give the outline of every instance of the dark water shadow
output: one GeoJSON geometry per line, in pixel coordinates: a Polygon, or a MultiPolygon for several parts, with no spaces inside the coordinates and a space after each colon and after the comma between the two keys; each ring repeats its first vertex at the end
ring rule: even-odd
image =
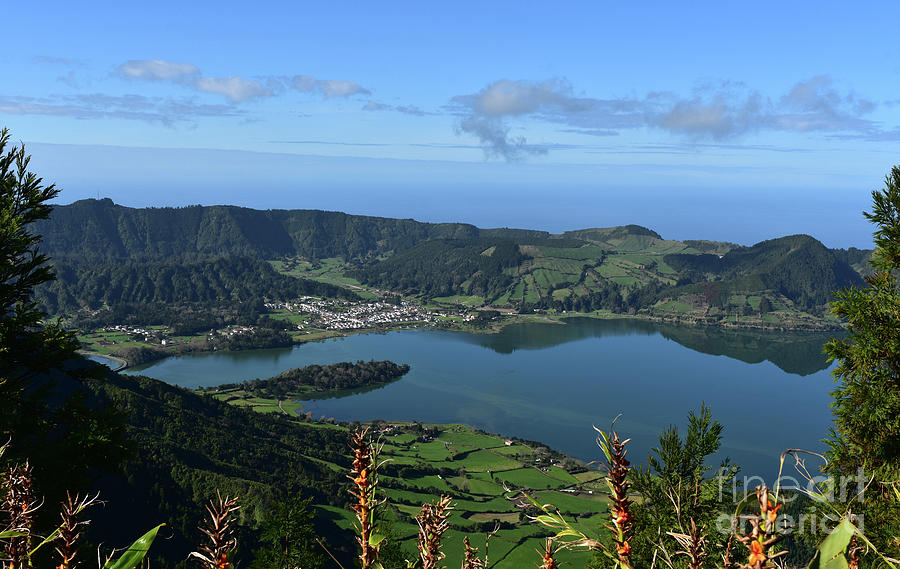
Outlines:
{"type": "Polygon", "coordinates": [[[478,344],[501,354],[509,354],[517,350],[539,350],[590,338],[638,335],[651,336],[657,334],[697,352],[713,355],[721,355],[748,363],[771,362],[787,373],[806,376],[828,368],[827,358],[821,350],[824,344],[833,334],[733,329],[680,325],[660,324],[641,320],[623,319],[608,320],[579,317],[564,319],[564,324],[548,323],[534,323],[512,324],[495,334],[477,335],[465,334],[460,336],[463,341],[478,344]]]}

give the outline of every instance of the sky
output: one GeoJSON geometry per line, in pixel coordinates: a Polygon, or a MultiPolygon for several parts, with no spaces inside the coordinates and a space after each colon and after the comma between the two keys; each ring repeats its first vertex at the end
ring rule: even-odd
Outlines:
{"type": "Polygon", "coordinates": [[[788,234],[807,233],[834,247],[871,247],[871,227],[861,216],[892,166],[900,163],[900,45],[894,32],[900,6],[895,0],[864,2],[501,2],[152,2],[50,2],[5,4],[4,48],[0,53],[0,124],[33,155],[32,170],[62,188],[58,203],[105,196],[131,207],[230,204],[259,208],[310,208],[433,221],[464,221],[487,227],[526,227],[554,231],[637,223],[676,239],[707,238],[748,244],[788,234]]]}

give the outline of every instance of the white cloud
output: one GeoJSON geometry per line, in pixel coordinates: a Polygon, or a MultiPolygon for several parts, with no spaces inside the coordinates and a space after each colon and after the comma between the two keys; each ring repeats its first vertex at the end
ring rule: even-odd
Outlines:
{"type": "Polygon", "coordinates": [[[864,117],[876,108],[876,104],[855,94],[839,91],[828,76],[819,76],[797,83],[788,93],[774,100],[741,83],[723,81],[699,86],[688,98],[664,91],[649,92],[646,96],[602,99],[575,96],[569,82],[563,79],[532,81],[500,79],[473,94],[453,96],[449,110],[460,116],[456,131],[477,136],[488,155],[516,159],[523,155],[518,149],[526,147],[523,138],[510,138],[508,121],[527,118],[565,125],[586,134],[616,134],[620,129],[653,128],[694,140],[709,139],[719,141],[762,130],[797,132],[814,131],[876,139],[890,132],[864,117]]]}
{"type": "Polygon", "coordinates": [[[270,97],[284,90],[285,84],[303,93],[317,93],[328,99],[370,94],[369,90],[355,82],[344,80],[323,80],[307,75],[298,75],[289,79],[274,77],[265,78],[261,80],[249,79],[240,76],[214,77],[203,76],[199,68],[193,64],[156,59],[127,61],[117,68],[118,75],[128,78],[144,80],[168,81],[204,92],[225,96],[233,102],[242,102],[257,98],[270,97]]]}
{"type": "Polygon", "coordinates": [[[128,61],[118,67],[119,73],[127,77],[146,80],[175,80],[193,76],[197,76],[201,73],[198,67],[188,63],[174,62],[157,59],[150,60],[134,60],[128,61]]]}
{"type": "Polygon", "coordinates": [[[577,99],[573,97],[571,85],[566,80],[554,79],[541,82],[517,81],[502,79],[491,84],[473,96],[455,98],[456,101],[469,105],[478,113],[490,116],[503,116],[528,114],[554,107],[577,110],[582,106],[577,99]]]}
{"type": "Polygon", "coordinates": [[[240,112],[232,106],[199,104],[192,100],[152,97],[136,95],[113,96],[101,94],[86,94],[56,98],[10,97],[0,96],[0,113],[31,115],[60,116],[86,120],[107,118],[142,121],[172,127],[178,124],[192,124],[197,117],[239,116],[240,112]]]}
{"type": "Polygon", "coordinates": [[[370,94],[370,91],[355,82],[340,80],[318,80],[319,87],[323,94],[326,98],[337,97],[345,97],[358,94],[370,94]]]}
{"type": "Polygon", "coordinates": [[[365,111],[395,111],[400,113],[418,116],[425,116],[426,112],[417,106],[411,105],[393,105],[375,102],[376,101],[368,101],[361,109],[365,111]]]}
{"type": "Polygon", "coordinates": [[[697,88],[693,97],[664,102],[661,110],[648,113],[649,124],[670,132],[696,138],[726,139],[764,127],[771,112],[771,105],[756,91],[749,91],[741,84],[724,83],[719,85],[697,88]]]}
{"type": "Polygon", "coordinates": [[[458,131],[474,135],[481,141],[483,151],[487,157],[498,157],[510,161],[516,161],[527,155],[547,154],[547,149],[542,147],[528,145],[526,138],[520,136],[514,137],[509,134],[509,127],[497,117],[473,116],[462,118],[457,125],[458,131]]]}
{"type": "Polygon", "coordinates": [[[235,102],[240,102],[261,97],[268,97],[274,95],[273,90],[256,81],[249,80],[236,76],[222,78],[202,77],[198,78],[191,84],[199,90],[210,93],[219,94],[224,96],[235,102]]]}
{"type": "Polygon", "coordinates": [[[874,102],[861,98],[853,93],[841,94],[833,85],[831,78],[827,76],[817,76],[808,80],[797,83],[790,92],[781,98],[780,105],[782,112],[775,120],[779,128],[804,132],[809,131],[824,131],[869,130],[874,126],[860,116],[873,112],[876,107],[874,102]]]}
{"type": "Polygon", "coordinates": [[[368,101],[362,108],[362,110],[367,111],[380,111],[393,110],[393,106],[372,101],[368,101]]]}
{"type": "Polygon", "coordinates": [[[321,80],[309,75],[299,75],[292,77],[290,82],[292,87],[299,92],[304,93],[319,93],[326,98],[331,98],[346,97],[361,94],[372,94],[369,90],[355,82],[342,80],[321,80]]]}
{"type": "Polygon", "coordinates": [[[629,126],[635,122],[632,115],[644,113],[627,100],[611,101],[576,97],[569,82],[563,79],[552,79],[538,82],[532,81],[501,79],[490,84],[475,94],[455,96],[451,102],[451,110],[462,115],[456,126],[457,131],[475,135],[481,142],[485,154],[490,157],[501,157],[508,160],[517,160],[528,154],[543,154],[548,150],[543,146],[530,146],[524,137],[510,137],[507,119],[511,117],[530,116],[550,122],[560,123],[600,132],[605,129],[629,126]]]}

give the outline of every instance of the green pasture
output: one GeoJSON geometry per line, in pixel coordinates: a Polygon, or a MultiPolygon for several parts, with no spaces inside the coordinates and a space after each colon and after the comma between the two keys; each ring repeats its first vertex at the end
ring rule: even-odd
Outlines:
{"type": "Polygon", "coordinates": [[[475,449],[486,449],[504,446],[504,438],[496,435],[492,435],[476,432],[470,427],[462,425],[450,425],[449,430],[445,430],[438,436],[438,440],[449,442],[456,445],[469,447],[475,449]]]}
{"type": "Polygon", "coordinates": [[[549,257],[578,260],[596,260],[601,258],[605,252],[603,248],[598,246],[586,246],[574,248],[564,248],[545,246],[539,246],[538,249],[544,256],[549,257]]]}
{"type": "Polygon", "coordinates": [[[470,307],[480,306],[484,304],[484,298],[479,296],[452,295],[454,296],[438,297],[431,298],[431,300],[436,303],[454,306],[458,304],[470,307]]]}
{"type": "Polygon", "coordinates": [[[508,470],[501,472],[495,472],[494,478],[514,487],[534,489],[547,489],[562,488],[570,484],[540,471],[532,467],[526,467],[513,470],[508,470]]]}
{"type": "Polygon", "coordinates": [[[565,514],[594,514],[606,511],[606,507],[607,501],[602,495],[580,494],[552,491],[538,492],[534,498],[541,504],[552,504],[554,508],[565,514]]]}
{"type": "Polygon", "coordinates": [[[653,307],[654,311],[662,311],[677,314],[685,314],[693,311],[693,307],[688,303],[676,300],[666,300],[657,304],[653,307]]]}
{"type": "Polygon", "coordinates": [[[432,441],[428,442],[417,442],[412,444],[408,450],[402,453],[408,455],[413,455],[427,461],[444,461],[449,459],[452,454],[445,443],[441,441],[432,441]]]}
{"type": "Polygon", "coordinates": [[[487,450],[482,449],[468,452],[464,455],[459,455],[451,464],[461,466],[470,472],[502,471],[514,469],[520,467],[521,463],[512,459],[487,450]]]}
{"type": "Polygon", "coordinates": [[[404,483],[409,486],[425,490],[426,489],[436,488],[443,492],[451,490],[446,481],[437,475],[428,475],[423,477],[408,478],[404,479],[404,483]]]}

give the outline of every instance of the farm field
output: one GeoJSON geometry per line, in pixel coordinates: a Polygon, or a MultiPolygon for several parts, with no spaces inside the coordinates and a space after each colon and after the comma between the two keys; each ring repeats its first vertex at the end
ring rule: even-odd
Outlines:
{"type": "Polygon", "coordinates": [[[280,273],[294,277],[308,279],[335,285],[352,290],[365,300],[379,297],[356,280],[345,275],[346,263],[340,258],[327,258],[311,261],[299,258],[292,258],[284,260],[270,260],[269,263],[280,273]]]}
{"type": "MultiPolygon", "coordinates": [[[[539,445],[481,432],[462,424],[430,425],[415,423],[376,423],[372,431],[383,445],[379,460],[384,462],[380,476],[380,493],[387,501],[381,516],[388,521],[409,559],[415,558],[415,518],[424,502],[433,502],[441,495],[451,496],[454,508],[450,517],[451,528],[444,536],[445,566],[452,567],[461,565],[464,535],[484,554],[485,534],[497,529],[489,543],[490,566],[499,569],[516,569],[533,565],[538,558],[536,552],[549,531],[527,520],[527,516],[537,514],[537,509],[525,509],[528,501],[520,499],[523,491],[539,502],[553,504],[584,531],[596,534],[602,525],[598,515],[606,511],[600,474],[539,445]]],[[[226,390],[211,395],[234,405],[247,406],[258,412],[281,412],[276,401],[250,397],[238,390],[226,390]]],[[[334,524],[343,531],[353,531],[353,518],[350,510],[317,504],[318,515],[334,524]]],[[[590,558],[590,552],[566,552],[560,558],[578,567],[590,558]]],[[[295,415],[296,408],[283,401],[282,408],[295,415]]],[[[346,427],[324,423],[323,427],[343,429],[346,427]]],[[[339,465],[325,464],[339,471],[339,465]]]]}
{"type": "MultiPolygon", "coordinates": [[[[385,445],[382,458],[397,465],[386,469],[382,481],[395,521],[395,530],[404,537],[401,542],[411,555],[414,550],[414,517],[422,503],[434,501],[439,492],[453,497],[455,510],[451,516],[451,529],[445,536],[445,566],[450,567],[460,566],[463,536],[468,535],[471,543],[483,553],[484,533],[499,525],[499,529],[489,543],[490,566],[500,569],[511,569],[533,566],[537,559],[535,551],[547,534],[544,529],[525,520],[525,511],[515,499],[524,490],[541,503],[559,503],[560,510],[572,514],[571,521],[591,526],[583,519],[607,511],[598,474],[555,454],[543,454],[524,441],[511,441],[499,436],[482,433],[463,425],[426,425],[394,424],[380,427],[385,445]]],[[[574,566],[581,566],[591,555],[586,552],[567,552],[564,557],[574,566]]],[[[594,534],[601,527],[598,518],[594,526],[584,528],[594,534]]]]}

